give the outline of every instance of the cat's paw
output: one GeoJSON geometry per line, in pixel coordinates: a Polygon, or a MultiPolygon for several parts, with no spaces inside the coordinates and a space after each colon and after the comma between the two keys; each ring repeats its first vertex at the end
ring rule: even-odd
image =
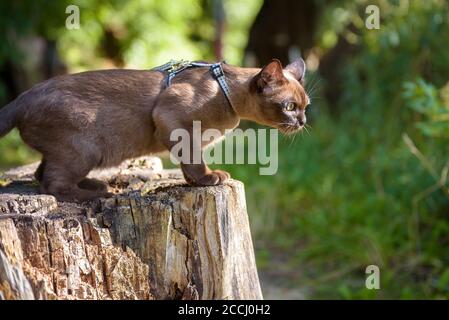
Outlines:
{"type": "Polygon", "coordinates": [[[220,183],[222,183],[231,178],[230,174],[228,172],[221,170],[214,170],[213,172],[217,175],[218,175],[220,179],[220,183]]]}
{"type": "Polygon", "coordinates": [[[209,173],[205,175],[198,180],[194,184],[198,186],[209,186],[218,185],[223,183],[230,178],[230,174],[228,172],[220,170],[214,170],[209,173]]]}
{"type": "Polygon", "coordinates": [[[107,184],[99,180],[95,179],[86,178],[84,179],[78,183],[78,187],[82,189],[97,191],[99,191],[107,193],[108,189],[107,184]]]}

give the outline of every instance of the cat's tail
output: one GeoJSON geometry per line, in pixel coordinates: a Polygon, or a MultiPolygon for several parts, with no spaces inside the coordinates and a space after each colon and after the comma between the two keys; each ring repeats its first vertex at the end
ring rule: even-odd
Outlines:
{"type": "Polygon", "coordinates": [[[0,138],[2,137],[12,130],[16,125],[16,119],[18,111],[18,109],[16,106],[15,100],[10,103],[2,108],[0,108],[0,138]]]}

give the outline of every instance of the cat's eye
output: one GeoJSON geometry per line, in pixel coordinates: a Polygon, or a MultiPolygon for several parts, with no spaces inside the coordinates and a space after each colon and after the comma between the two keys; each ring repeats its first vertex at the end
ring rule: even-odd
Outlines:
{"type": "Polygon", "coordinates": [[[292,111],[296,109],[296,104],[293,102],[286,102],[284,107],[286,111],[292,111]]]}

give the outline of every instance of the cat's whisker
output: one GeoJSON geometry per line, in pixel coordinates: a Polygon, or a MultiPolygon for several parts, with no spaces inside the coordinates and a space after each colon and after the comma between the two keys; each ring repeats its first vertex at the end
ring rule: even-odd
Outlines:
{"type": "Polygon", "coordinates": [[[321,81],[321,79],[317,79],[319,80],[315,82],[311,88],[307,88],[306,90],[308,97],[314,97],[310,99],[315,100],[316,97],[314,95],[318,89],[321,81]]]}
{"type": "Polygon", "coordinates": [[[319,92],[313,92],[308,96],[312,99],[315,99],[322,98],[324,97],[320,94],[317,93],[319,92]]]}
{"type": "Polygon", "coordinates": [[[294,140],[294,135],[293,137],[290,141],[290,143],[288,147],[289,148],[291,148],[293,144],[294,140]]]}
{"type": "Polygon", "coordinates": [[[316,81],[312,82],[311,83],[308,87],[307,89],[313,88],[311,89],[313,89],[317,87],[319,83],[323,80],[321,78],[317,77],[314,80],[316,81]]]}
{"type": "Polygon", "coordinates": [[[293,142],[293,137],[289,136],[289,141],[288,148],[290,148],[293,142]]]}
{"type": "Polygon", "coordinates": [[[310,136],[310,131],[309,133],[308,129],[306,125],[303,127],[305,131],[306,131],[309,136],[310,136]]]}
{"type": "Polygon", "coordinates": [[[321,81],[321,79],[318,79],[314,82],[316,83],[311,84],[307,89],[306,87],[306,91],[309,97],[313,95],[318,88],[321,81]]]}
{"type": "Polygon", "coordinates": [[[293,138],[293,142],[294,141],[296,137],[298,134],[296,134],[298,133],[294,134],[293,138]]]}

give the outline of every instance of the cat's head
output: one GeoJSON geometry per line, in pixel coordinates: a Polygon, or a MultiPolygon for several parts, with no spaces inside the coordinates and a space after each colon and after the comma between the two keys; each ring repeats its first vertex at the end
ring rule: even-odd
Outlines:
{"type": "Polygon", "coordinates": [[[302,59],[297,60],[283,68],[279,60],[274,59],[264,67],[261,70],[253,79],[251,85],[256,104],[256,121],[262,124],[277,128],[284,133],[290,134],[302,129],[306,123],[306,107],[310,104],[310,100],[303,86],[304,75],[306,67],[302,59]]]}

